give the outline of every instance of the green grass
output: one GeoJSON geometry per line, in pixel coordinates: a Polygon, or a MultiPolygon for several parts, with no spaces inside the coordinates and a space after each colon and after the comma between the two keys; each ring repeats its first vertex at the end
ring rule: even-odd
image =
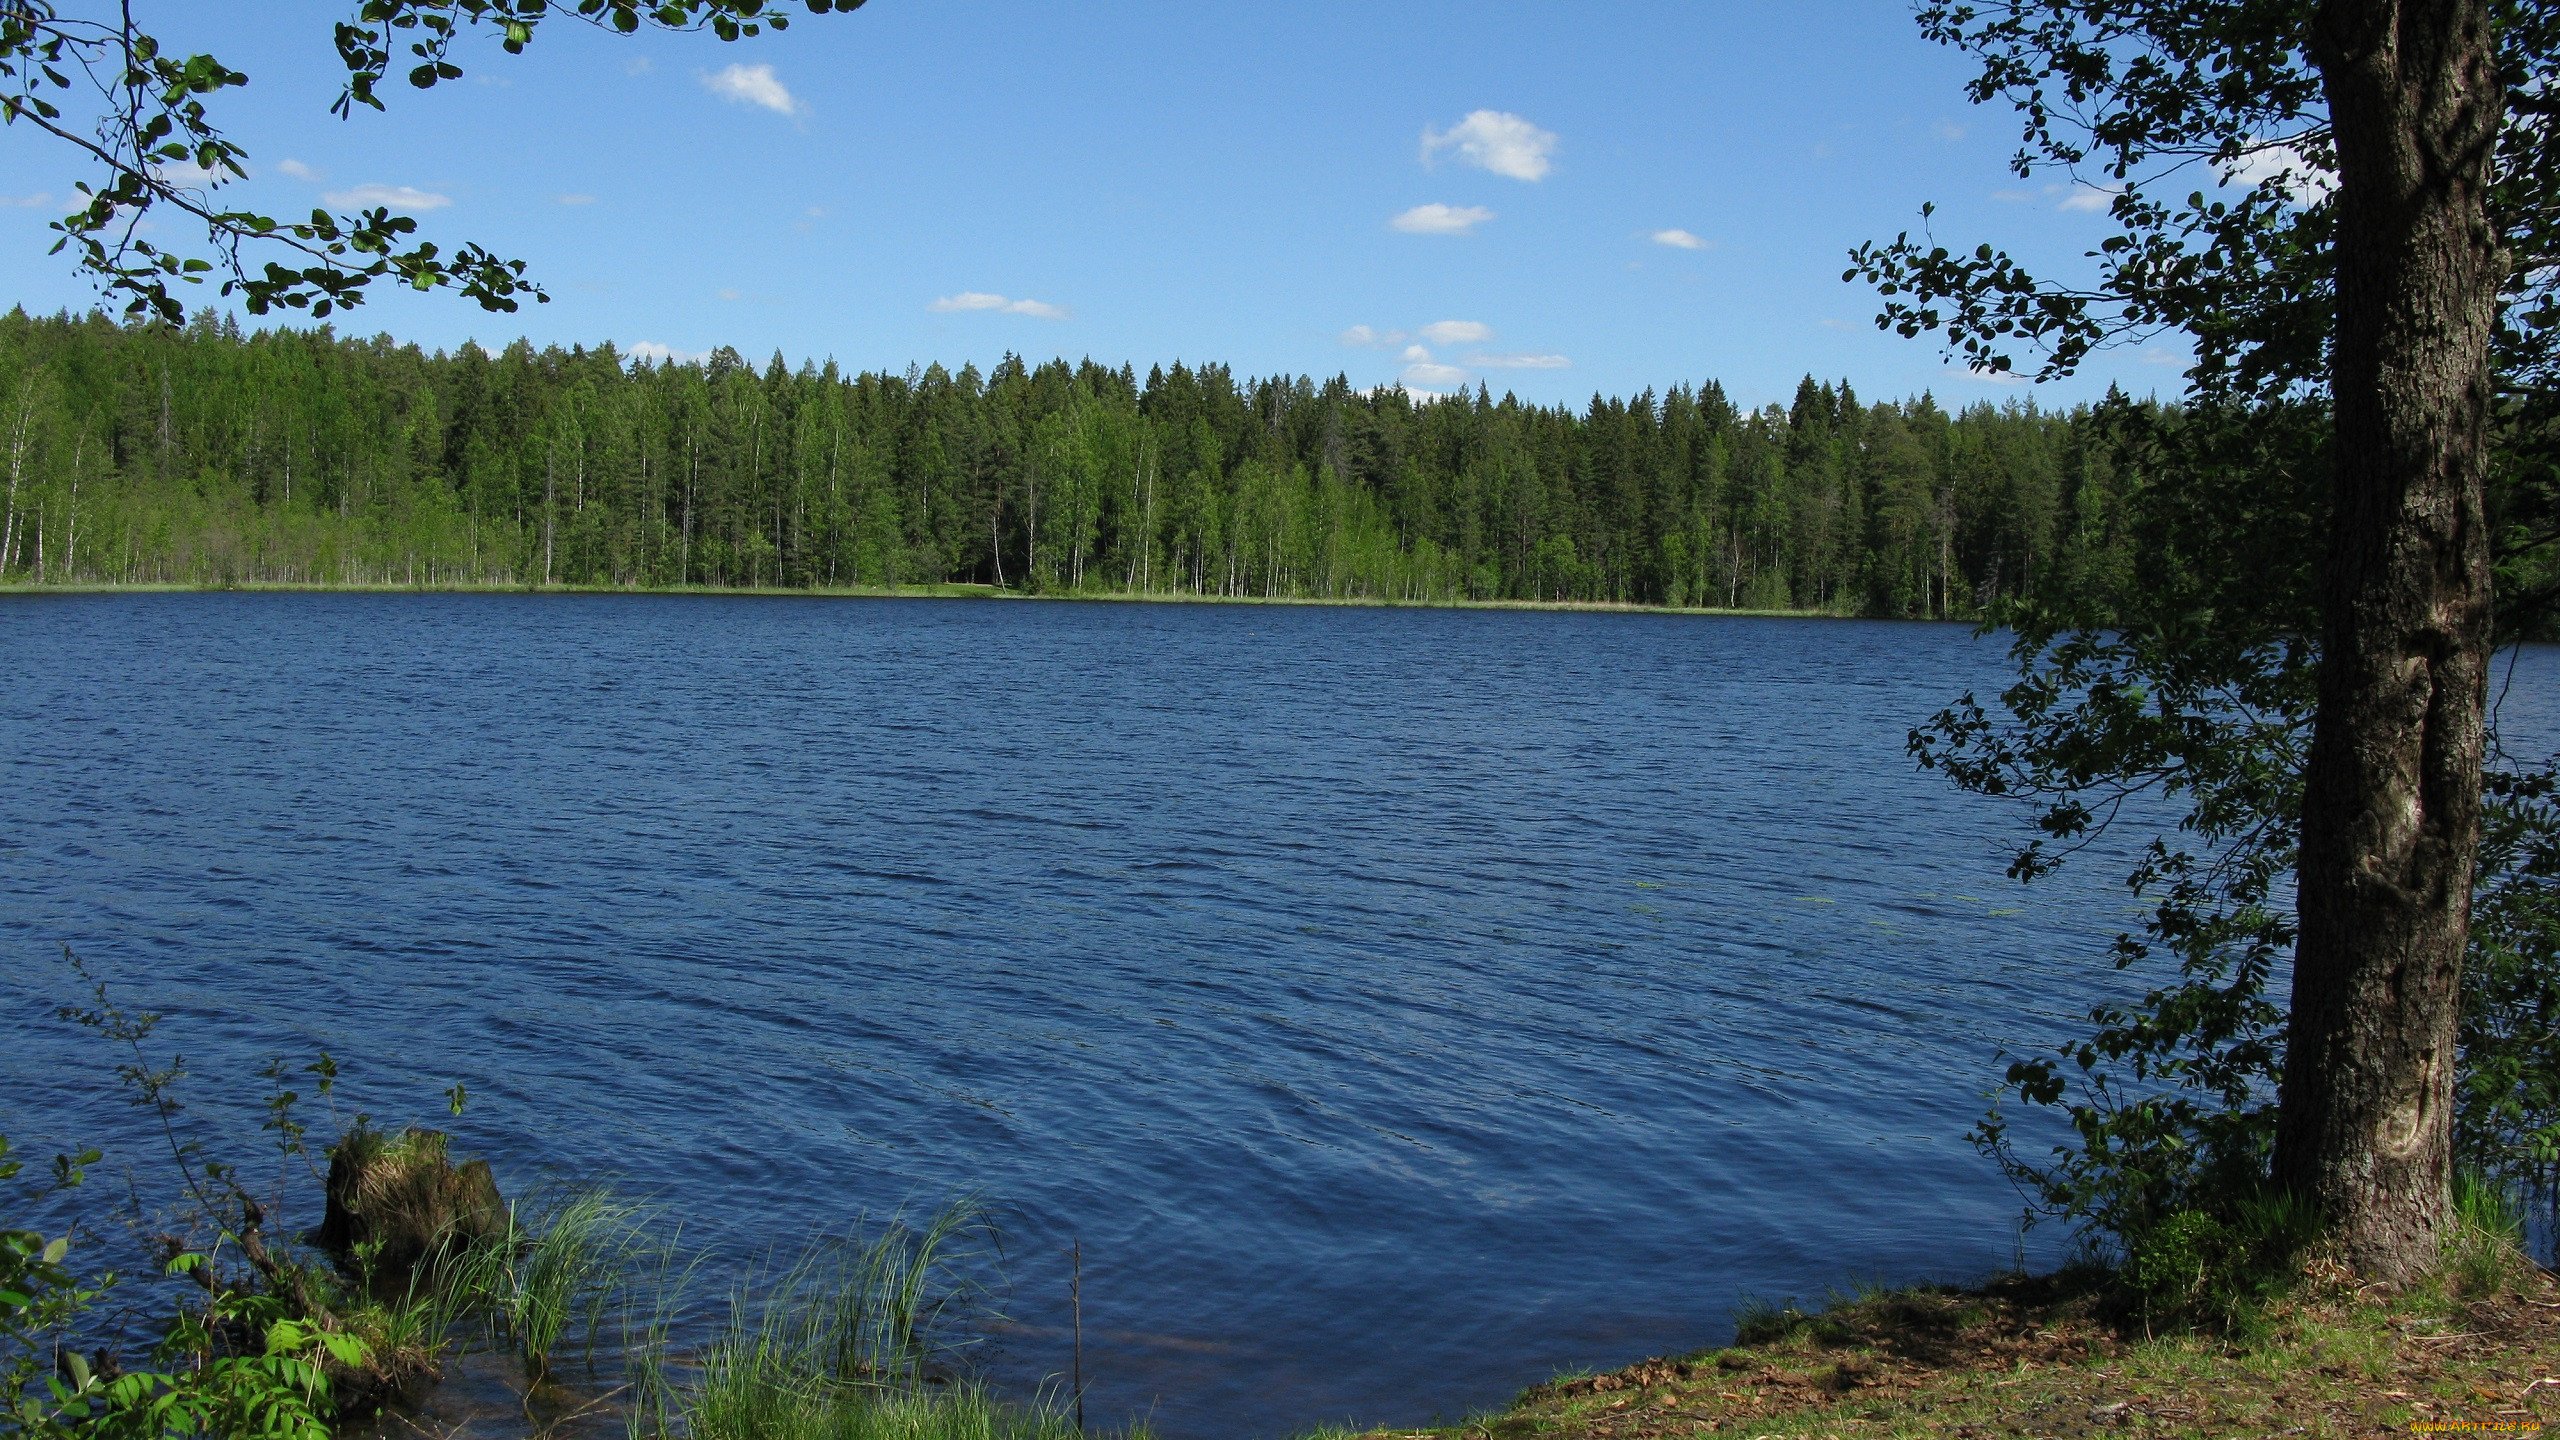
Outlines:
{"type": "Polygon", "coordinates": [[[1073,1417],[1051,1402],[1025,1406],[1001,1403],[976,1386],[882,1392],[835,1392],[768,1385],[723,1396],[718,1406],[706,1405],[688,1413],[689,1440],[1078,1440],[1073,1417]]]}
{"type": "Polygon", "coordinates": [[[633,1440],[875,1440],[1068,1440],[1077,1434],[1070,1397],[1047,1393],[1028,1404],[1000,1403],[973,1382],[951,1379],[965,1343],[954,1320],[982,1294],[975,1279],[988,1220],[974,1201],[948,1205],[917,1225],[897,1216],[842,1240],[813,1246],[792,1263],[751,1277],[732,1292],[725,1328],[704,1347],[688,1375],[656,1362],[633,1388],[653,1398],[628,1410],[633,1440]]]}
{"type": "Polygon", "coordinates": [[[676,585],[639,586],[557,583],[548,585],[489,581],[446,581],[433,584],[242,580],[227,582],[112,582],[90,581],[32,584],[19,581],[0,583],[0,595],[87,594],[218,592],[350,594],[450,593],[487,594],[686,595],[784,597],[877,598],[988,598],[1014,595],[990,585],[965,582],[939,582],[897,586],[826,586],[804,587],[676,585]]]}
{"type": "Polygon", "coordinates": [[[2456,1174],[2454,1231],[2445,1244],[2449,1276],[2467,1293],[2486,1293],[2515,1286],[2522,1280],[2521,1271],[2529,1265],[2524,1249],[2524,1214],[2511,1192],[2501,1184],[2465,1170],[2456,1174]]]}
{"type": "Polygon", "coordinates": [[[667,585],[653,586],[447,582],[430,585],[238,581],[227,583],[118,583],[0,584],[0,595],[26,594],[163,593],[198,591],[297,593],[433,593],[683,595],[846,598],[973,598],[1136,603],[1611,612],[1764,618],[1847,618],[1843,612],[1815,609],[1779,609],[1672,606],[1606,601],[1546,600],[1410,599],[1358,596],[1231,596],[1170,592],[1070,591],[1027,592],[978,583],[939,582],[889,587],[867,586],[804,587],[667,585]]]}
{"type": "Polygon", "coordinates": [[[1745,1303],[1734,1346],[1592,1376],[1566,1374],[1530,1390],[1503,1413],[1417,1433],[1447,1440],[1669,1440],[1707,1434],[1772,1438],[2094,1435],[2355,1437],[2407,1432],[2414,1423],[2560,1421],[2560,1400],[2548,1382],[2560,1345],[2560,1284],[2515,1252],[2495,1193],[2466,1198],[2464,1220],[2434,1281],[2397,1294],[2378,1294],[2307,1255],[2293,1285],[2266,1298],[2256,1323],[2239,1329],[2205,1325],[2144,1335],[2118,1282],[2093,1267],[2042,1277],[2011,1276],[1977,1289],[1862,1287],[1819,1311],[1762,1301],[1745,1303]]]}
{"type": "Polygon", "coordinates": [[[847,1239],[814,1245],[789,1265],[752,1276],[731,1293],[727,1328],[704,1352],[693,1403],[719,1414],[752,1413],[761,1407],[787,1409],[802,1398],[918,1390],[950,1368],[963,1344],[947,1324],[980,1293],[974,1271],[977,1238],[987,1233],[984,1212],[974,1201],[948,1205],[917,1226],[898,1216],[847,1239]]]}
{"type": "Polygon", "coordinates": [[[479,1310],[513,1348],[530,1384],[538,1388],[549,1381],[563,1346],[575,1340],[590,1363],[608,1314],[618,1314],[629,1299],[630,1282],[662,1253],[649,1234],[651,1214],[647,1207],[593,1187],[561,1192],[523,1207],[510,1206],[506,1231],[496,1242],[477,1247],[455,1264],[451,1282],[463,1303],[479,1310]]]}
{"type": "Polygon", "coordinates": [[[381,1350],[423,1358],[425,1373],[472,1327],[521,1366],[529,1409],[572,1353],[582,1354],[608,1387],[594,1402],[619,1412],[633,1440],[1068,1440],[1077,1433],[1070,1398],[1048,1393],[1025,1405],[1001,1402],[961,1374],[991,1232],[982,1206],[962,1200],[913,1223],[901,1215],[811,1247],[792,1263],[755,1272],[731,1292],[724,1324],[705,1342],[681,1352],[674,1341],[701,1258],[686,1255],[679,1234],[659,1235],[655,1210],[598,1187],[562,1189],[509,1209],[503,1234],[426,1270],[405,1297],[368,1302],[348,1317],[351,1328],[381,1350]]]}

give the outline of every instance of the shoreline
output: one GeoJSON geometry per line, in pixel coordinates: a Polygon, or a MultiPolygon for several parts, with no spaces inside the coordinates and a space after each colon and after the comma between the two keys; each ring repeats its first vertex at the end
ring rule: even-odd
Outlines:
{"type": "Polygon", "coordinates": [[[1716,1434],[1764,1440],[1839,1440],[1839,1436],[2217,1436],[2493,1433],[2530,1438],[2560,1423],[2560,1396],[2547,1372],[2560,1347],[2560,1279],[2518,1256],[2516,1272],[2486,1287],[2438,1281],[2382,1299],[2317,1274],[2250,1326],[2227,1331],[2175,1328],[2156,1334],[2106,1302],[2101,1274],[2086,1271],[2004,1276],[1976,1286],[1924,1285],[1865,1291],[1814,1311],[1757,1307],[1741,1316],[1732,1344],[1593,1373],[1563,1372],[1457,1424],[1316,1430],[1302,1440],[1658,1440],[1716,1434]]]}
{"type": "Polygon", "coordinates": [[[1371,597],[1241,596],[1125,591],[1029,592],[974,582],[941,582],[897,587],[849,586],[786,587],[554,585],[450,583],[428,585],[320,582],[250,581],[225,584],[173,582],[0,583],[0,599],[131,594],[217,593],[580,596],[1027,601],[1135,605],[1265,606],[1364,609],[1505,611],[1973,625],[1975,621],[1925,617],[1868,616],[1834,610],[1670,606],[1633,602],[1554,600],[1398,599],[1371,597]]]}

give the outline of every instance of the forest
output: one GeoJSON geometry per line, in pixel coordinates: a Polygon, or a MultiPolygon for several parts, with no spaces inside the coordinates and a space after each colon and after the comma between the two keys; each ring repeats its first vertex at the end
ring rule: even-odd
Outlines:
{"type": "Polygon", "coordinates": [[[725,347],[696,362],[624,355],[612,346],[439,350],[316,329],[247,330],[207,312],[182,327],[15,310],[0,318],[1,584],[870,587],[969,582],[1028,592],[1430,601],[1574,601],[1940,618],[1978,616],[1999,599],[2062,594],[2104,608],[2135,567],[2123,452],[2089,408],[2061,414],[2024,403],[1863,402],[1847,383],[1803,382],[1789,407],[1740,410],[1714,382],[1552,408],[1478,390],[1441,399],[1304,378],[1243,378],[1216,364],[1114,370],[1089,362],[853,374],[775,357],[760,369],[725,347]]]}

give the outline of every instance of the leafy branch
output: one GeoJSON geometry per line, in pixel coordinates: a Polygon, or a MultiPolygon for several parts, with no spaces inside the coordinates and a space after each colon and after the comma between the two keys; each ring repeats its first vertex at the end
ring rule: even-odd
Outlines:
{"type": "MultiPolygon", "coordinates": [[[[54,223],[54,254],[69,252],[105,293],[124,297],[126,316],[177,322],[185,317],[178,287],[219,278],[219,294],[238,297],[252,314],[295,309],[319,318],[361,304],[374,283],[387,280],[421,292],[452,288],[487,311],[513,312],[525,298],[548,301],[522,262],[467,242],[450,252],[418,235],[418,222],[383,205],[339,214],[317,207],[302,219],[225,206],[216,193],[248,175],[246,151],[217,126],[208,102],[250,78],[209,54],[177,54],[137,26],[128,0],[103,17],[67,12],[60,0],[0,0],[0,124],[29,126],[81,154],[104,174],[78,185],[83,203],[54,223]],[[172,247],[150,239],[143,222],[156,211],[182,215],[202,232],[201,244],[172,247]]],[[[365,0],[352,20],[337,25],[334,39],[347,79],[332,113],[348,118],[356,105],[385,109],[377,90],[401,45],[414,62],[406,78],[421,90],[463,75],[453,45],[468,30],[493,30],[506,53],[521,53],[542,21],[568,7],[545,0],[365,0]]],[[[790,18],[763,0],[574,0],[574,17],[609,32],[706,30],[725,42],[787,28],[790,18]]],[[[808,12],[850,11],[863,0],[800,0],[808,12]]]]}

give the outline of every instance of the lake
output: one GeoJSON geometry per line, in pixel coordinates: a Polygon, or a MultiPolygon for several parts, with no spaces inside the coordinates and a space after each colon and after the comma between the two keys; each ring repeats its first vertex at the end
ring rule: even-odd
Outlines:
{"type": "MultiPolygon", "coordinates": [[[[187,1056],[200,1123],[229,1126],[254,1155],[259,1063],[328,1048],[348,1071],[342,1100],[390,1120],[442,1121],[450,1083],[473,1096],[454,1132],[515,1193],[543,1175],[612,1176],[733,1261],[972,1190],[998,1208],[1011,1285],[986,1363],[1018,1390],[1067,1370],[1066,1247],[1079,1241],[1095,1419],[1147,1414],[1171,1437],[1279,1436],[1321,1422],[1453,1419],[1556,1371],[1722,1341],[1742,1297],[1805,1298],[1864,1279],[1975,1278],[2016,1258],[2018,1197],[1962,1138],[2000,1068],[1994,1054],[2066,1033],[2091,999],[2138,986],[2106,965],[2105,938],[2139,918],[2102,863],[2022,889],[2001,876],[2021,815],[1913,770],[1904,733],[1960,692],[2004,683],[2004,647],[1957,626],[1610,614],[775,598],[161,594],[0,600],[1,1129],[33,1156],[78,1136],[150,1160],[100,1041],[38,1016],[69,995],[65,942],[168,1018],[160,1038],[187,1056]]],[[[2560,651],[2529,652],[2504,704],[2510,737],[2560,738],[2560,651]]],[[[2031,1262],[2061,1253],[2049,1227],[2025,1237],[2031,1262]]]]}

